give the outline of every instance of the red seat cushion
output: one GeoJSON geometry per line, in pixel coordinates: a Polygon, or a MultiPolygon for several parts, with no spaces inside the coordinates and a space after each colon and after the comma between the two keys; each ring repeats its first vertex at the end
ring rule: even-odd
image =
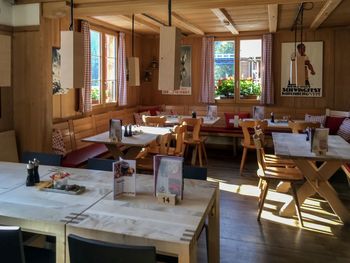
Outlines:
{"type": "Polygon", "coordinates": [[[329,134],[332,135],[336,135],[339,128],[343,121],[344,121],[345,117],[334,117],[328,116],[326,117],[325,126],[327,128],[329,128],[329,134]]]}
{"type": "Polygon", "coordinates": [[[250,117],[250,113],[224,113],[225,116],[226,128],[237,128],[233,126],[235,125],[230,123],[230,119],[234,119],[234,116],[237,115],[238,115],[239,119],[243,119],[248,118],[250,117]]]}
{"type": "Polygon", "coordinates": [[[345,164],[345,166],[349,173],[350,173],[350,163],[346,163],[348,164],[345,164]]]}
{"type": "Polygon", "coordinates": [[[158,112],[162,111],[162,107],[161,106],[158,106],[154,107],[144,108],[138,111],[138,113],[144,112],[145,111],[149,111],[151,116],[157,116],[157,112],[158,112]]]}
{"type": "Polygon", "coordinates": [[[68,153],[62,161],[62,166],[65,167],[78,167],[85,163],[90,158],[94,158],[108,152],[108,150],[106,146],[102,144],[92,144],[88,146],[77,150],[71,151],[73,152],[68,153]]]}

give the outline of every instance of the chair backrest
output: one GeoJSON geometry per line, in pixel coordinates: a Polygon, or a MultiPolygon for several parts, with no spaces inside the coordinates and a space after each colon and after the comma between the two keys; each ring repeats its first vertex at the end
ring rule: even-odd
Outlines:
{"type": "Polygon", "coordinates": [[[264,171],[266,167],[264,159],[264,155],[265,155],[263,146],[263,142],[262,138],[263,134],[257,132],[252,136],[253,138],[254,144],[256,149],[257,157],[257,161],[259,169],[260,169],[263,171],[264,171]]]}
{"type": "Polygon", "coordinates": [[[143,115],[142,117],[143,121],[146,126],[159,127],[163,127],[165,126],[166,118],[165,116],[147,116],[143,115]]]}
{"type": "Polygon", "coordinates": [[[293,133],[301,133],[305,131],[307,127],[308,128],[320,128],[320,125],[322,125],[318,122],[312,122],[300,121],[296,122],[290,121],[288,123],[289,128],[291,129],[293,133]]]}
{"type": "Polygon", "coordinates": [[[207,169],[206,167],[190,166],[186,165],[184,166],[184,170],[183,172],[184,178],[190,179],[205,180],[206,182],[207,178],[207,169]]]}
{"type": "Polygon", "coordinates": [[[113,171],[113,162],[115,162],[115,160],[111,159],[92,158],[88,159],[87,168],[87,169],[94,170],[109,171],[113,171]]]}
{"type": "Polygon", "coordinates": [[[182,156],[184,155],[185,145],[185,137],[187,129],[187,126],[185,125],[178,125],[174,127],[174,130],[176,142],[174,154],[178,156],[182,156]]]}
{"type": "Polygon", "coordinates": [[[180,121],[181,124],[183,125],[187,125],[187,127],[193,127],[192,130],[192,139],[195,140],[199,140],[200,138],[200,130],[203,122],[203,118],[182,118],[180,121]]]}
{"type": "Polygon", "coordinates": [[[97,263],[95,262],[103,263],[156,263],[156,252],[155,247],[147,246],[133,246],[121,245],[94,240],[88,239],[74,235],[70,234],[68,237],[70,263],[97,263]]]}
{"type": "Polygon", "coordinates": [[[161,136],[160,135],[159,142],[159,154],[167,155],[168,154],[171,140],[171,133],[168,133],[161,136]]]}
{"type": "Polygon", "coordinates": [[[14,226],[0,226],[0,252],[1,262],[21,263],[25,263],[25,260],[23,246],[22,235],[20,227],[14,226]]]}
{"type": "Polygon", "coordinates": [[[39,159],[40,164],[45,165],[57,166],[61,166],[62,156],[62,155],[52,153],[32,152],[23,152],[21,158],[21,162],[24,163],[28,163],[28,161],[33,160],[35,157],[38,161],[39,159]]]}
{"type": "Polygon", "coordinates": [[[265,120],[248,120],[242,121],[242,119],[239,123],[240,127],[241,126],[244,138],[243,139],[243,145],[249,146],[253,146],[254,144],[254,143],[251,139],[251,131],[252,131],[257,127],[263,131],[267,128],[268,124],[269,123],[265,120]]]}

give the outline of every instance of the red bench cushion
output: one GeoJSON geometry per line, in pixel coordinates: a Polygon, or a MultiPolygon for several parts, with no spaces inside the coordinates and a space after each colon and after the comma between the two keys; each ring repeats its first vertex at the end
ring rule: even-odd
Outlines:
{"type": "Polygon", "coordinates": [[[77,150],[71,151],[73,152],[68,153],[62,161],[62,166],[65,167],[78,167],[85,163],[90,158],[94,158],[108,152],[108,150],[106,146],[102,144],[92,144],[88,146],[77,150]]]}
{"type": "Polygon", "coordinates": [[[329,134],[332,135],[336,135],[338,130],[340,126],[343,122],[345,118],[346,117],[334,117],[328,116],[326,117],[325,126],[327,128],[329,128],[329,134]]]}
{"type": "Polygon", "coordinates": [[[349,173],[350,173],[350,163],[348,163],[344,165],[349,173]]]}

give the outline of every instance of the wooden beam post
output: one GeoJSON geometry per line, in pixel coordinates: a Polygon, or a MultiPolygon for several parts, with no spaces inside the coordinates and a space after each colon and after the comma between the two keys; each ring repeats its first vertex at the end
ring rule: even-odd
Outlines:
{"type": "Polygon", "coordinates": [[[343,0],[328,0],[324,5],[312,23],[310,27],[311,29],[316,30],[329,16],[334,10],[342,1],[343,0]]]}
{"type": "Polygon", "coordinates": [[[277,31],[278,17],[278,4],[272,4],[268,5],[268,10],[269,26],[269,30],[271,33],[275,33],[277,31]]]}
{"type": "Polygon", "coordinates": [[[216,8],[215,9],[211,9],[212,11],[218,18],[223,24],[226,28],[229,31],[234,35],[235,35],[239,34],[238,30],[234,27],[234,25],[233,21],[231,17],[226,10],[222,8],[223,9],[216,8]]]}
{"type": "Polygon", "coordinates": [[[174,22],[178,27],[186,29],[194,33],[195,34],[200,35],[204,35],[204,31],[199,28],[188,21],[184,18],[179,15],[175,12],[172,12],[172,16],[174,20],[174,22]]]}

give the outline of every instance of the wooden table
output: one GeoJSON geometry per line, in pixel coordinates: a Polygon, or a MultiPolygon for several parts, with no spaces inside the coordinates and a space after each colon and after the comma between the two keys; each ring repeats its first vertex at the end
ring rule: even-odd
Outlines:
{"type": "MultiPolygon", "coordinates": [[[[217,183],[185,179],[184,199],[179,205],[171,206],[159,204],[153,194],[153,177],[149,175],[137,175],[137,197],[122,197],[118,200],[112,200],[113,173],[109,172],[70,168],[63,169],[70,173],[69,184],[84,185],[87,189],[82,195],[71,195],[40,191],[34,187],[27,187],[22,183],[5,192],[0,193],[0,224],[7,225],[18,225],[25,231],[56,236],[56,263],[69,262],[67,236],[72,233],[95,239],[128,244],[153,245],[161,253],[178,256],[181,263],[196,262],[197,244],[197,239],[204,223],[208,218],[209,233],[209,255],[211,263],[219,262],[219,191],[217,183]]],[[[6,169],[12,175],[19,178],[25,168],[25,164],[0,163],[1,168],[6,169]]],[[[55,167],[46,167],[48,174],[41,176],[44,181],[48,179],[55,167]]],[[[2,179],[0,183],[0,188],[5,189],[6,185],[2,179]]],[[[0,178],[4,176],[0,169],[0,178]]]]}
{"type": "Polygon", "coordinates": [[[159,135],[163,135],[172,131],[168,128],[142,126],[138,127],[134,126],[132,130],[136,129],[142,131],[136,135],[129,137],[125,137],[123,136],[121,141],[116,141],[109,138],[109,131],[82,139],[82,141],[96,143],[100,143],[105,144],[108,149],[116,160],[121,156],[127,159],[134,159],[139,152],[142,147],[146,147],[152,142],[156,140],[159,135]],[[125,156],[120,149],[121,145],[133,147],[133,150],[129,150],[125,156]]]}
{"type": "MultiPolygon", "coordinates": [[[[342,203],[339,199],[336,192],[328,181],[331,176],[341,167],[341,165],[350,161],[350,144],[339,136],[335,135],[330,135],[328,141],[328,152],[324,155],[317,155],[311,151],[310,141],[306,141],[306,134],[273,133],[272,135],[275,149],[275,154],[280,157],[292,159],[301,171],[306,179],[306,182],[299,188],[298,193],[299,202],[303,203],[307,197],[311,196],[316,192],[318,193],[327,200],[334,211],[344,223],[350,223],[350,214],[346,207],[342,203]],[[322,161],[323,163],[319,168],[315,167],[314,161],[322,161]]],[[[294,203],[291,201],[283,206],[280,211],[280,215],[285,216],[291,216],[294,212],[294,203]]]]}
{"type": "Polygon", "coordinates": [[[97,239],[109,242],[136,245],[148,245],[155,246],[158,253],[179,256],[179,263],[190,262],[197,262],[196,258],[197,250],[197,239],[199,235],[206,218],[208,218],[209,230],[209,254],[210,262],[219,262],[219,192],[217,184],[203,181],[185,179],[184,198],[179,205],[174,206],[161,204],[157,202],[153,194],[153,177],[149,175],[137,175],[137,193],[136,197],[122,197],[117,200],[113,200],[113,195],[109,194],[100,201],[88,209],[79,216],[82,220],[75,222],[71,222],[67,224],[66,234],[76,234],[88,238],[97,239]]]}
{"type": "MultiPolygon", "coordinates": [[[[180,120],[183,118],[193,118],[190,116],[177,116],[169,115],[164,117],[166,117],[166,125],[169,126],[173,126],[179,124],[180,120]]],[[[203,118],[203,125],[205,126],[209,126],[213,125],[220,120],[220,117],[210,118],[206,116],[197,116],[197,118],[203,118]]]]}

